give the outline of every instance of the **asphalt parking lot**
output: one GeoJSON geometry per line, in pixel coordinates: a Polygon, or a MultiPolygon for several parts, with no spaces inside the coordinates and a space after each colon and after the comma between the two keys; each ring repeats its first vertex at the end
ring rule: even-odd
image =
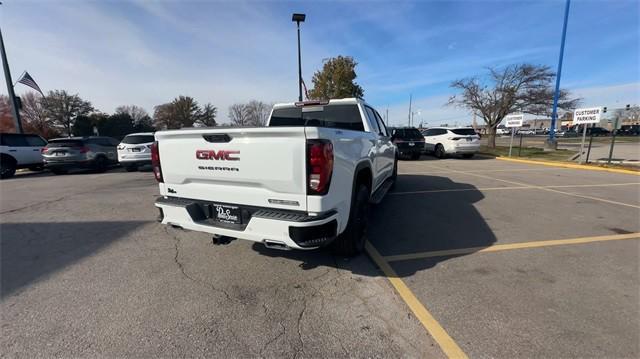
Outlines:
{"type": "Polygon", "coordinates": [[[401,161],[397,186],[372,212],[368,255],[348,259],[335,257],[327,251],[301,252],[274,251],[241,240],[215,247],[207,235],[159,226],[153,204],[158,191],[151,173],[116,170],[101,174],[82,173],[64,176],[22,174],[0,183],[1,277],[1,320],[0,352],[7,356],[87,357],[104,356],[182,357],[203,356],[251,357],[425,357],[638,357],[640,328],[640,176],[629,174],[569,169],[478,158],[436,160],[425,156],[419,161],[401,161]]]}

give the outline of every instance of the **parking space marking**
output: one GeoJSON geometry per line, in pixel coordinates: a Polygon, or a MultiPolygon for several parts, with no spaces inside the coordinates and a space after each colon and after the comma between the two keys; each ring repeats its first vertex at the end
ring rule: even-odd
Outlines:
{"type": "Polygon", "coordinates": [[[640,171],[637,171],[621,169],[612,168],[598,167],[590,165],[582,165],[567,163],[553,162],[545,161],[529,160],[519,159],[500,157],[496,157],[496,159],[506,161],[538,165],[547,166],[551,166],[561,168],[579,169],[583,170],[602,171],[617,173],[629,174],[633,175],[640,176],[640,171]]]}
{"type": "MultiPolygon", "coordinates": [[[[483,169],[463,171],[464,172],[474,173],[479,172],[483,173],[490,172],[488,173],[499,172],[518,172],[541,171],[550,171],[565,170],[565,168],[518,168],[516,169],[483,169]]],[[[445,170],[439,170],[437,171],[433,171],[427,172],[423,171],[415,172],[402,172],[397,174],[404,174],[409,175],[418,174],[447,173],[451,171],[445,170]]]]}
{"type": "Polygon", "coordinates": [[[365,248],[368,254],[381,270],[396,290],[400,296],[410,308],[416,317],[438,344],[444,353],[450,358],[459,358],[463,359],[468,357],[457,344],[418,299],[404,282],[391,267],[387,261],[381,256],[377,250],[368,240],[365,244],[365,248]]]}
{"type": "Polygon", "coordinates": [[[474,253],[479,253],[494,252],[510,250],[534,248],[556,246],[565,245],[582,244],[607,241],[622,240],[640,239],[640,232],[635,233],[576,238],[571,239],[549,240],[518,243],[502,244],[484,247],[474,247],[446,250],[433,251],[417,253],[397,255],[384,256],[383,259],[390,262],[437,257],[462,255],[474,253]]]}
{"type": "Polygon", "coordinates": [[[604,199],[602,198],[583,195],[567,192],[557,190],[543,186],[530,185],[530,184],[502,179],[489,176],[483,175],[477,173],[473,173],[455,170],[451,169],[452,172],[474,176],[481,178],[489,179],[502,182],[507,183],[518,186],[522,186],[552,192],[566,195],[576,197],[594,200],[606,203],[618,205],[640,209],[639,205],[630,204],[621,202],[604,199]]]}
{"type": "Polygon", "coordinates": [[[391,192],[387,195],[397,195],[420,194],[451,192],[480,191],[505,190],[535,189],[543,189],[566,188],[580,188],[603,187],[612,187],[634,185],[640,185],[640,182],[633,182],[629,183],[600,184],[566,185],[533,186],[522,186],[500,187],[469,188],[447,189],[428,190],[399,192],[391,192]]]}

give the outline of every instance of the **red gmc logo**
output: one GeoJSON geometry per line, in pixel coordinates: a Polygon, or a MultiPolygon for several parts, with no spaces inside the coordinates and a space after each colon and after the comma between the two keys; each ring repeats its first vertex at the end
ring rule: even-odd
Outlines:
{"type": "Polygon", "coordinates": [[[240,160],[239,155],[241,151],[218,150],[219,151],[211,150],[196,150],[196,158],[203,160],[215,160],[232,161],[236,161],[240,160]]]}

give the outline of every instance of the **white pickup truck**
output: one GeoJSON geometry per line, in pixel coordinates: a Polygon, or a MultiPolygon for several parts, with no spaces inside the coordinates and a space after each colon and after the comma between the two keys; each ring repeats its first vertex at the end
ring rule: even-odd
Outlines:
{"type": "Polygon", "coordinates": [[[358,254],[364,247],[369,203],[379,203],[395,180],[397,172],[396,149],[379,114],[360,99],[340,99],[328,101],[313,101],[274,105],[266,127],[182,129],[156,132],[152,153],[152,166],[161,194],[155,204],[160,210],[159,220],[164,224],[214,234],[214,239],[222,237],[240,238],[262,243],[271,249],[313,249],[331,244],[337,253],[348,256],[358,254]]]}

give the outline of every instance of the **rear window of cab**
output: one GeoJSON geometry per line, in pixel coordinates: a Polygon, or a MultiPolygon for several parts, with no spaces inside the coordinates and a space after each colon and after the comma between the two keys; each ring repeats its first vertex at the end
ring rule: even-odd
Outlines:
{"type": "Polygon", "coordinates": [[[364,127],[358,106],[353,103],[348,105],[325,105],[302,107],[296,107],[280,108],[274,109],[269,122],[269,127],[280,126],[305,126],[335,128],[347,130],[364,131],[364,127]]]}

